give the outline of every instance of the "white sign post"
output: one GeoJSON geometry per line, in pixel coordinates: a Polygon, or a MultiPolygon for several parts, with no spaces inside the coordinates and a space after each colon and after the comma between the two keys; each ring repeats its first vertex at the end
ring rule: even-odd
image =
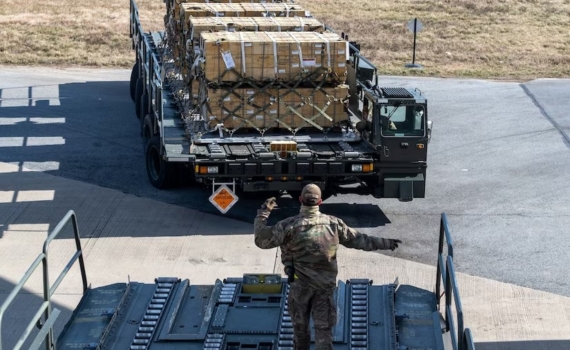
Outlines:
{"type": "Polygon", "coordinates": [[[423,67],[422,65],[418,64],[415,63],[416,41],[416,39],[417,33],[423,29],[423,24],[419,19],[415,18],[414,19],[409,21],[407,24],[408,29],[414,34],[413,45],[413,59],[411,64],[409,63],[405,65],[405,67],[410,68],[415,68],[422,69],[423,67]]]}

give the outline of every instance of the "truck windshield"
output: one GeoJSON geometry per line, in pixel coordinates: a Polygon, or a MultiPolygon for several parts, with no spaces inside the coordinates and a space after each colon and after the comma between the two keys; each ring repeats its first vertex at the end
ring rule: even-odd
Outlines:
{"type": "Polygon", "coordinates": [[[406,136],[425,136],[425,125],[424,120],[425,108],[421,105],[402,105],[398,106],[388,105],[380,105],[380,113],[382,121],[382,136],[389,136],[397,137],[406,136]]]}

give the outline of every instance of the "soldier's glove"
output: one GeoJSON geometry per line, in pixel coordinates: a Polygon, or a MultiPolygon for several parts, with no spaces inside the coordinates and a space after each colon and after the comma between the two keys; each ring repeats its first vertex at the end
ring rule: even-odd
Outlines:
{"type": "Polygon", "coordinates": [[[389,239],[389,249],[393,251],[397,248],[398,248],[398,244],[403,242],[401,240],[393,239],[389,239]]]}
{"type": "Polygon", "coordinates": [[[286,275],[288,276],[288,282],[290,283],[294,282],[294,275],[295,271],[293,267],[291,266],[286,266],[284,270],[286,275]]]}
{"type": "Polygon", "coordinates": [[[262,209],[266,209],[270,211],[274,209],[274,207],[277,207],[276,198],[274,197],[270,197],[272,198],[267,199],[262,206],[262,209]]]}

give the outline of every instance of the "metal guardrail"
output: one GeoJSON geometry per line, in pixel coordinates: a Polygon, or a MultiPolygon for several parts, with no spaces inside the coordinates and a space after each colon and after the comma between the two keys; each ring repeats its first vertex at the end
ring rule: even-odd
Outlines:
{"type": "Polygon", "coordinates": [[[45,348],[48,350],[55,350],[55,346],[53,332],[53,326],[61,311],[54,308],[52,311],[51,298],[62,281],[76,261],[79,260],[81,274],[83,285],[83,293],[87,292],[88,286],[76,215],[71,209],[44,241],[43,252],[37,257],[18,284],[14,288],[0,308],[0,350],[2,350],[2,342],[1,327],[4,314],[7,309],[12,303],[30,277],[41,263],[43,267],[43,302],[31,321],[26,328],[13,349],[16,350],[20,349],[26,341],[31,333],[35,322],[40,330],[29,349],[38,349],[45,339],[45,348]],[[50,242],[57,237],[70,220],[72,221],[76,246],[76,252],[60,274],[53,285],[50,288],[48,265],[48,250],[50,242]],[[42,312],[45,317],[45,323],[41,322],[42,312]]]}
{"type": "Polygon", "coordinates": [[[465,331],[465,340],[464,349],[467,350],[476,350],[471,330],[468,327],[465,331]]]}
{"type": "Polygon", "coordinates": [[[453,246],[447,220],[447,216],[444,212],[441,216],[438,253],[436,283],[436,295],[438,310],[440,304],[440,300],[443,295],[441,293],[441,283],[443,282],[444,293],[445,297],[445,331],[449,332],[452,342],[453,350],[475,350],[475,346],[473,340],[471,330],[464,328],[463,310],[456,279],[453,261],[453,246]],[[445,258],[443,257],[444,245],[447,249],[447,254],[445,258]],[[456,320],[454,320],[453,313],[453,308],[455,308],[456,320]],[[452,298],[456,301],[452,305],[452,298]]]}

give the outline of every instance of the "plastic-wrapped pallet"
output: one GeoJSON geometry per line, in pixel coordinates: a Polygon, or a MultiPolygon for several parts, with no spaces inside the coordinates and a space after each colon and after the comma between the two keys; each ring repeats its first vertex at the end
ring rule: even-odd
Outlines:
{"type": "Polygon", "coordinates": [[[200,48],[202,59],[202,67],[206,80],[220,82],[235,82],[242,81],[246,78],[257,81],[296,81],[302,79],[308,79],[313,82],[324,81],[337,84],[346,82],[348,53],[348,42],[335,33],[299,32],[224,32],[206,33],[201,33],[200,48]]]}

